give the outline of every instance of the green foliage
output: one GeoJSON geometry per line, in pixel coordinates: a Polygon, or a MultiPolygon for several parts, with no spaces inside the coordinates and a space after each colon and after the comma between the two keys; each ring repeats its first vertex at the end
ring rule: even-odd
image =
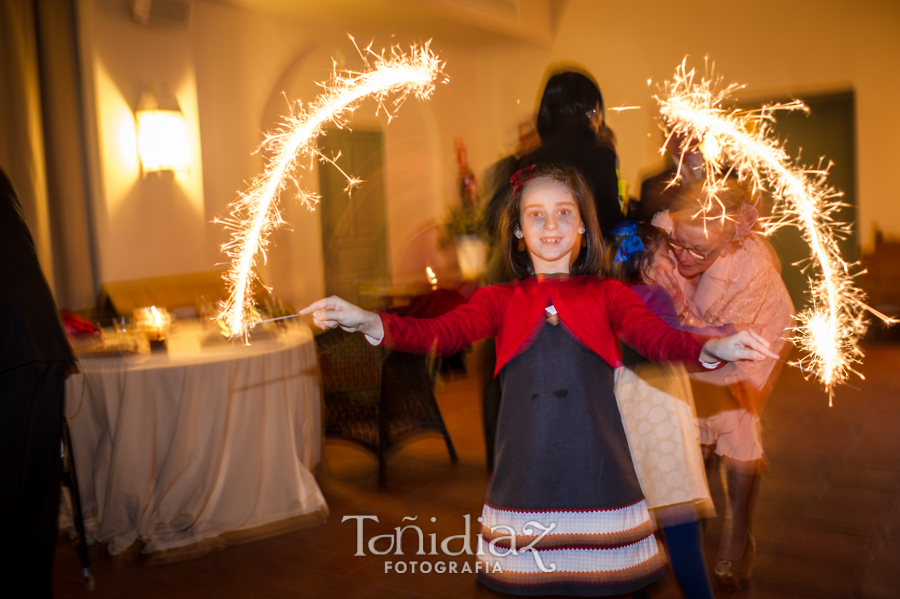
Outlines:
{"type": "Polygon", "coordinates": [[[450,209],[450,215],[449,222],[442,227],[438,242],[442,248],[453,247],[455,238],[460,235],[476,235],[486,242],[488,241],[485,226],[485,220],[483,211],[474,207],[454,207],[450,209]]]}

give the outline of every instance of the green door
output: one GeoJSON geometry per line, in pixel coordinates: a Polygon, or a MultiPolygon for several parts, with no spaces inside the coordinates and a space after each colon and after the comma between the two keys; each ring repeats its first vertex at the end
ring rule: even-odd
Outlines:
{"type": "MultiPolygon", "coordinates": [[[[832,162],[827,180],[830,185],[844,193],[843,202],[848,205],[833,216],[836,221],[851,223],[850,234],[839,243],[844,260],[851,264],[859,258],[858,230],[856,222],[857,213],[856,186],[855,108],[853,92],[839,94],[800,98],[810,107],[810,114],[799,112],[776,113],[774,134],[784,141],[786,149],[791,157],[796,158],[802,147],[799,164],[815,168],[819,163],[819,158],[824,156],[823,167],[832,162]]],[[[799,229],[787,226],[768,237],[782,261],[782,276],[797,311],[809,307],[808,276],[802,269],[809,265],[810,248],[802,238],[799,229]]]]}
{"type": "Polygon", "coordinates": [[[390,277],[384,184],[383,151],[383,136],[381,132],[336,129],[319,138],[319,145],[324,155],[330,158],[339,156],[337,163],[344,173],[364,181],[349,193],[345,190],[348,180],[335,166],[326,162],[318,164],[321,199],[318,209],[321,218],[326,294],[337,295],[355,303],[359,301],[357,290],[359,284],[387,282],[390,277]]]}

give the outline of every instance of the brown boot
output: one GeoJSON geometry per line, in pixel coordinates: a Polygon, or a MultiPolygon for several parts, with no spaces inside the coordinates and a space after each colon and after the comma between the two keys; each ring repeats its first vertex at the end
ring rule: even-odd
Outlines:
{"type": "Polygon", "coordinates": [[[720,559],[715,568],[714,572],[718,580],[726,587],[736,589],[751,575],[755,558],[756,545],[750,531],[753,509],[759,486],[760,475],[749,472],[745,469],[732,467],[726,462],[727,472],[728,493],[732,511],[732,520],[730,530],[724,532],[719,554],[720,559]]]}

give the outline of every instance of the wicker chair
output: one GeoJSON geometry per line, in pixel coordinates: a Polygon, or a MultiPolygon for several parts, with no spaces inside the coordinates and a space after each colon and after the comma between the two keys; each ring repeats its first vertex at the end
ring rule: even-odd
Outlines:
{"type": "Polygon", "coordinates": [[[316,336],[324,395],[325,435],[353,442],[374,453],[379,463],[379,484],[384,484],[389,450],[418,433],[430,430],[443,434],[452,463],[457,463],[458,458],[433,393],[433,382],[427,357],[386,350],[370,345],[362,334],[351,334],[338,329],[333,329],[316,336]]]}

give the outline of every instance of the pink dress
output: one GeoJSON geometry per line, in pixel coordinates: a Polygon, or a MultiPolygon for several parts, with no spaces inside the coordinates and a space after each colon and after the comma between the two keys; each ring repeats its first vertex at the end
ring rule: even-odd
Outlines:
{"type": "MultiPolygon", "coordinates": [[[[697,278],[688,280],[675,273],[682,286],[690,308],[688,316],[681,324],[696,326],[719,326],[729,323],[758,325],[761,334],[784,359],[791,346],[787,342],[794,324],[794,308],[780,275],[780,263],[771,245],[759,234],[753,233],[737,242],[737,246],[715,260],[711,266],[697,278]]],[[[781,364],[772,358],[757,362],[743,361],[729,364],[715,372],[693,375],[702,442],[706,444],[717,443],[717,453],[739,460],[752,461],[762,457],[762,449],[759,441],[758,416],[777,379],[781,364]]],[[[667,210],[654,216],[653,224],[671,234],[674,225],[667,210]]]]}

